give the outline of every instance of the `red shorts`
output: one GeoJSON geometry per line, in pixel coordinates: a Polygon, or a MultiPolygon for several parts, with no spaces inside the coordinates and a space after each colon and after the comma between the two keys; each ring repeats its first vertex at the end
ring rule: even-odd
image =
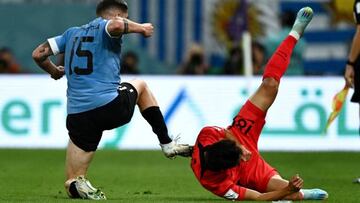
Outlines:
{"type": "Polygon", "coordinates": [[[268,184],[271,178],[276,175],[279,175],[276,169],[272,167],[264,160],[260,157],[258,161],[258,165],[255,170],[255,174],[254,181],[255,182],[254,189],[255,189],[259,192],[263,193],[266,192],[268,184]]]}

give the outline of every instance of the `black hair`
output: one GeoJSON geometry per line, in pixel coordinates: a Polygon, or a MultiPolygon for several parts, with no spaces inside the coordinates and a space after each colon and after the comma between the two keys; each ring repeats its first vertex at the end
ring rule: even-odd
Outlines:
{"type": "Polygon", "coordinates": [[[0,59],[0,73],[2,69],[6,69],[8,66],[8,62],[2,59],[0,59]]]}
{"type": "Polygon", "coordinates": [[[134,59],[134,60],[138,61],[138,56],[135,52],[131,51],[129,51],[127,52],[122,55],[122,59],[129,58],[129,57],[134,59]]]}
{"type": "Polygon", "coordinates": [[[232,47],[229,51],[229,55],[232,56],[237,55],[238,54],[242,56],[243,52],[241,48],[239,46],[236,46],[232,47]]]}
{"type": "Polygon", "coordinates": [[[224,170],[237,166],[239,163],[241,154],[242,154],[241,148],[237,146],[236,142],[231,140],[226,139],[218,142],[209,146],[205,147],[204,152],[205,150],[205,168],[209,170],[217,172],[218,171],[224,170]]]}
{"type": "Polygon", "coordinates": [[[126,2],[127,1],[121,0],[101,0],[98,4],[96,8],[96,13],[99,17],[102,13],[102,12],[112,7],[116,7],[121,9],[121,10],[126,12],[128,10],[128,6],[126,2]]]}
{"type": "Polygon", "coordinates": [[[190,61],[189,63],[194,66],[198,66],[202,64],[203,64],[204,60],[204,56],[202,54],[196,53],[192,55],[191,54],[190,61]]]}
{"type": "Polygon", "coordinates": [[[12,55],[12,50],[8,47],[4,47],[0,48],[0,54],[7,53],[11,53],[12,55]]]}
{"type": "Polygon", "coordinates": [[[258,48],[260,51],[265,52],[265,48],[264,45],[263,45],[258,41],[253,41],[251,44],[253,48],[258,48]]]}

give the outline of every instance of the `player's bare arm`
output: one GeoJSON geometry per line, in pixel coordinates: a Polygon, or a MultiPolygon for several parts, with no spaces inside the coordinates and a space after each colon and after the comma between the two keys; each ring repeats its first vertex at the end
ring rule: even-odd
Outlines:
{"type": "Polygon", "coordinates": [[[40,67],[45,71],[50,74],[53,79],[57,80],[59,79],[65,74],[64,69],[62,66],[57,66],[50,60],[49,56],[51,56],[54,54],[53,53],[50,46],[48,42],[46,42],[40,45],[33,51],[32,56],[34,60],[37,64],[40,67]]]}
{"type": "Polygon", "coordinates": [[[65,62],[65,56],[62,52],[61,54],[57,55],[56,62],[56,66],[64,66],[65,62]]]}
{"type": "Polygon", "coordinates": [[[139,24],[126,18],[119,17],[115,17],[117,18],[110,20],[110,21],[107,27],[107,30],[110,35],[114,37],[118,37],[124,34],[134,33],[138,33],[143,35],[145,37],[149,37],[153,35],[154,29],[153,25],[150,23],[139,24]]]}
{"type": "Polygon", "coordinates": [[[358,57],[360,53],[360,45],[359,47],[360,41],[360,25],[357,25],[356,32],[354,36],[351,48],[349,55],[348,61],[346,67],[345,74],[344,78],[345,76],[346,85],[349,87],[353,87],[354,85],[354,70],[355,62],[358,57]]]}
{"type": "Polygon", "coordinates": [[[295,175],[289,182],[288,186],[280,190],[264,193],[260,193],[256,191],[248,189],[246,191],[245,196],[245,200],[265,201],[270,201],[281,200],[288,196],[298,192],[303,186],[303,180],[297,175],[295,175]]]}

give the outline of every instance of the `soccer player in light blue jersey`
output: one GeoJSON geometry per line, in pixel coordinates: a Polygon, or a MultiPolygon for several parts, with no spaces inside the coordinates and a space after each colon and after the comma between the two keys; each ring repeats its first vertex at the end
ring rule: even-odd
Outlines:
{"type": "Polygon", "coordinates": [[[138,33],[146,37],[152,36],[154,30],[153,25],[149,23],[139,24],[128,19],[128,4],[123,0],[103,0],[98,3],[96,11],[98,18],[83,26],[70,28],[61,35],[49,39],[34,50],[33,57],[38,66],[50,74],[53,79],[58,80],[65,75],[68,81],[67,98],[67,118],[66,125],[69,132],[70,141],[67,149],[66,166],[66,177],[65,187],[69,197],[100,200],[106,198],[103,192],[93,187],[86,178],[87,170],[100,141],[103,131],[119,127],[129,122],[132,118],[135,106],[137,104],[143,116],[152,127],[153,131],[158,137],[162,149],[166,157],[172,158],[177,155],[184,156],[190,156],[190,146],[177,144],[177,139],[173,140],[169,137],[167,128],[157,102],[145,82],[141,80],[134,80],[127,83],[120,83],[120,57],[123,34],[138,33]],[[64,66],[56,66],[48,57],[56,54],[64,54],[64,66]]]}

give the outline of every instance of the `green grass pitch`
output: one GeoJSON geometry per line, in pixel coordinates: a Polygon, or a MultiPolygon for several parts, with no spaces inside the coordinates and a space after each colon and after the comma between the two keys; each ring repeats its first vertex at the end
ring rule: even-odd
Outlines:
{"type": "MultiPolygon", "coordinates": [[[[102,187],[110,202],[153,202],[158,203],[181,202],[208,202],[228,202],[209,193],[198,184],[189,166],[189,160],[182,158],[171,160],[164,158],[160,151],[105,151],[98,151],[89,170],[88,176],[94,186],[102,187]]],[[[64,175],[64,166],[65,150],[0,150],[0,202],[87,202],[83,200],[69,200],[63,189],[64,175]]],[[[328,191],[330,196],[327,202],[339,202],[343,203],[360,202],[360,185],[352,184],[352,179],[360,175],[360,153],[294,153],[262,153],[266,160],[274,166],[285,177],[289,177],[294,174],[299,173],[305,181],[305,188],[319,187],[328,191]]]]}

